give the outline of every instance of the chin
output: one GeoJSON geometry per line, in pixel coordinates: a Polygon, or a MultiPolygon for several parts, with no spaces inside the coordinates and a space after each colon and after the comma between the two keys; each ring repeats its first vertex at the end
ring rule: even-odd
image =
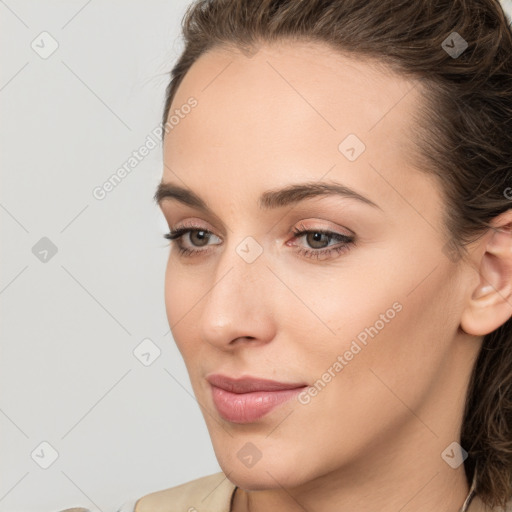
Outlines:
{"type": "Polygon", "coordinates": [[[264,456],[255,464],[251,467],[246,467],[238,458],[236,453],[223,459],[218,457],[219,463],[223,472],[229,476],[229,480],[239,487],[251,491],[297,487],[305,483],[314,477],[312,474],[307,474],[303,473],[304,469],[299,467],[293,461],[293,457],[279,457],[278,453],[274,452],[273,456],[266,460],[264,456]]]}
{"type": "Polygon", "coordinates": [[[233,469],[232,465],[225,468],[221,466],[225,474],[229,474],[229,480],[242,489],[249,491],[254,491],[294,487],[297,483],[295,481],[297,477],[293,477],[293,482],[287,480],[293,475],[283,475],[277,471],[261,466],[257,471],[254,467],[250,469],[239,468],[233,469]]]}

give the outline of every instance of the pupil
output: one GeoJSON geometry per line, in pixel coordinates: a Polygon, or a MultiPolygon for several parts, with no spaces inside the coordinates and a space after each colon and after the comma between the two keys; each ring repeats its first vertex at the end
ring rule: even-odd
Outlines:
{"type": "Polygon", "coordinates": [[[315,232],[311,235],[313,235],[313,243],[309,244],[311,245],[315,248],[320,248],[322,247],[321,243],[320,246],[315,246],[315,243],[319,243],[324,235],[324,234],[319,232],[315,232]]]}
{"type": "MultiPolygon", "coordinates": [[[[205,231],[203,230],[199,230],[194,233],[196,237],[197,235],[198,237],[200,242],[205,242],[207,241],[207,237],[205,231]]],[[[204,245],[204,243],[200,243],[196,245],[204,245]]]]}

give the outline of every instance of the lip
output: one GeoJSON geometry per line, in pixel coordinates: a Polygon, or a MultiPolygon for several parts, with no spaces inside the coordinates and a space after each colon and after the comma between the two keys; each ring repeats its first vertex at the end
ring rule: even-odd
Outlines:
{"type": "Polygon", "coordinates": [[[212,374],[206,377],[206,378],[209,383],[214,386],[233,393],[245,393],[259,391],[275,391],[295,389],[301,387],[308,385],[304,382],[294,383],[285,383],[267,379],[248,376],[238,378],[234,378],[219,374],[212,374]]]}
{"type": "Polygon", "coordinates": [[[308,385],[304,383],[286,383],[248,376],[235,379],[230,377],[218,374],[214,374],[206,377],[211,386],[213,401],[219,413],[225,420],[235,423],[250,423],[256,421],[269,413],[292,398],[308,385]]]}

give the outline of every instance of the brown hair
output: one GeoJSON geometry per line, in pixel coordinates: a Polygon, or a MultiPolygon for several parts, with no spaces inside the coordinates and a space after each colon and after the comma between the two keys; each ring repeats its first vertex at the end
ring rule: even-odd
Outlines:
{"type": "MultiPolygon", "coordinates": [[[[215,47],[236,47],[244,51],[257,49],[259,45],[285,39],[323,43],[341,52],[387,65],[389,69],[419,80],[425,104],[418,106],[414,151],[415,162],[420,169],[436,176],[441,183],[446,205],[444,222],[446,255],[455,261],[467,255],[466,245],[493,228],[489,223],[495,217],[510,208],[512,177],[512,32],[499,0],[197,0],[188,9],[182,23],[185,49],[170,73],[172,78],[167,88],[163,122],[165,128],[171,104],[178,88],[188,70],[201,55],[215,47]],[[469,44],[462,54],[453,56],[445,48],[445,39],[453,46],[452,32],[456,32],[469,44]]],[[[465,462],[466,479],[471,483],[477,466],[476,492],[489,507],[504,506],[512,496],[512,320],[485,336],[470,380],[461,432],[461,445],[469,454],[465,462]]]]}

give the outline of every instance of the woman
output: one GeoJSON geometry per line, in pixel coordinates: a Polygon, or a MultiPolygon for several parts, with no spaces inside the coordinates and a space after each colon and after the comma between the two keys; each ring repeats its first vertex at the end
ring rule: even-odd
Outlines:
{"type": "Polygon", "coordinates": [[[185,50],[172,72],[164,113],[164,175],[155,196],[169,225],[171,246],[166,276],[166,307],[172,333],[185,362],[222,471],[139,499],[122,510],[238,512],[284,511],[437,512],[512,510],[512,206],[512,32],[499,0],[199,0],[191,6],[184,21],[185,50]]]}

